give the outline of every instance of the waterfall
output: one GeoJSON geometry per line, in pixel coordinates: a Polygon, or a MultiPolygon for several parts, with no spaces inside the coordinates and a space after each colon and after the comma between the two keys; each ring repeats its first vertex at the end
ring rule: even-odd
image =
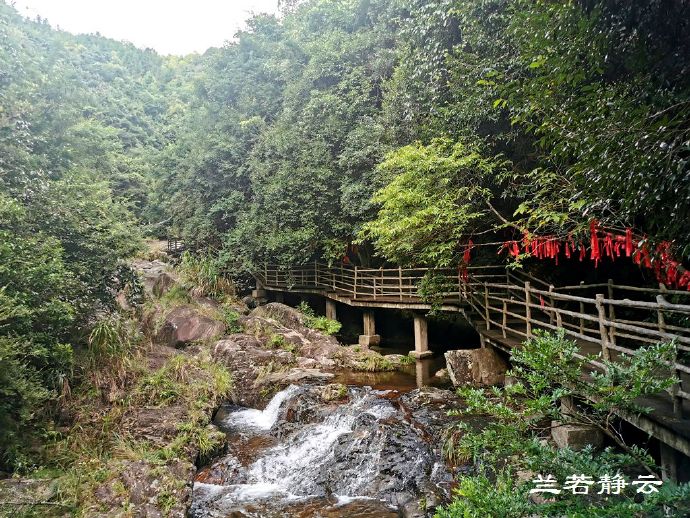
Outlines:
{"type": "Polygon", "coordinates": [[[291,385],[274,396],[264,410],[248,409],[236,410],[221,420],[221,427],[245,441],[235,447],[244,454],[253,448],[241,468],[228,477],[225,485],[197,482],[194,487],[194,503],[190,515],[196,517],[219,517],[235,511],[262,510],[255,516],[283,516],[286,509],[298,512],[293,506],[319,500],[321,507],[368,506],[366,513],[347,508],[350,516],[388,516],[391,511],[390,501],[398,499],[400,494],[414,495],[419,489],[419,479],[432,471],[434,459],[428,446],[406,420],[397,406],[384,397],[385,393],[368,388],[350,388],[346,403],[330,404],[321,400],[317,388],[291,385]],[[250,441],[258,437],[270,439],[258,450],[250,441]],[[303,412],[294,412],[295,407],[303,412]]]}

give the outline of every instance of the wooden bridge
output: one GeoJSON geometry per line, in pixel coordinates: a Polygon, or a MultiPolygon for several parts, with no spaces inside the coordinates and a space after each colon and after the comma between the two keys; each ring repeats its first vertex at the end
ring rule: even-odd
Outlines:
{"type": "MultiPolygon", "coordinates": [[[[669,290],[662,285],[656,289],[607,283],[554,286],[521,271],[495,266],[477,266],[459,270],[385,268],[373,269],[342,265],[331,266],[316,262],[302,266],[284,267],[268,265],[254,275],[257,280],[256,297],[265,296],[264,290],[321,295],[326,298],[327,317],[335,318],[336,302],[364,309],[363,333],[359,341],[364,344],[378,344],[372,308],[385,308],[416,310],[414,322],[415,350],[411,353],[421,358],[433,353],[428,351],[426,312],[433,308],[443,311],[462,313],[477,330],[484,346],[493,346],[508,352],[533,335],[534,329],[561,330],[578,344],[581,356],[599,354],[599,358],[614,361],[624,355],[631,354],[642,345],[675,340],[679,356],[672,366],[680,381],[668,393],[645,399],[643,403],[655,410],[648,415],[626,415],[622,417],[667,445],[690,457],[690,384],[690,292],[669,290]],[[431,299],[423,296],[425,283],[432,279],[436,290],[431,299]]],[[[603,369],[604,365],[597,358],[591,363],[593,369],[603,369]]]]}

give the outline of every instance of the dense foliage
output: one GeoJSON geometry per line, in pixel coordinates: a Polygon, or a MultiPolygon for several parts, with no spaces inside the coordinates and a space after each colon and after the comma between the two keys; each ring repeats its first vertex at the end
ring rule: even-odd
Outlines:
{"type": "Polygon", "coordinates": [[[632,226],[656,240],[676,240],[678,254],[687,258],[688,249],[690,118],[688,4],[671,0],[638,2],[510,0],[358,1],[312,0],[287,10],[282,18],[254,17],[235,43],[207,54],[198,68],[195,108],[174,144],[166,150],[168,176],[160,184],[176,229],[193,242],[222,250],[225,258],[249,265],[264,260],[294,263],[314,256],[341,257],[353,239],[362,241],[359,260],[368,262],[372,243],[382,259],[443,265],[455,262],[472,234],[509,236],[524,231],[562,235],[581,232],[594,217],[610,228],[632,226]],[[445,164],[446,170],[427,169],[434,163],[445,164]],[[420,234],[432,232],[420,249],[420,234]]]}
{"type": "Polygon", "coordinates": [[[561,334],[537,334],[512,356],[514,367],[509,373],[517,381],[510,386],[488,390],[467,388],[458,391],[467,401],[466,415],[480,414],[490,421],[480,429],[473,429],[463,422],[451,435],[447,447],[451,455],[473,460],[475,468],[472,473],[460,477],[454,501],[436,514],[439,518],[499,516],[607,516],[683,516],[690,510],[690,484],[676,485],[666,480],[658,492],[643,496],[636,493],[634,485],[627,485],[628,491],[608,494],[597,481],[617,475],[625,477],[628,484],[639,475],[650,476],[658,480],[658,469],[646,451],[625,443],[616,412],[646,413],[636,402],[640,396],[654,394],[674,383],[667,363],[674,353],[674,344],[661,344],[641,349],[624,362],[605,362],[607,373],[593,373],[592,383],[583,382],[581,372],[586,360],[576,358],[577,346],[561,334]],[[584,425],[600,430],[618,445],[617,449],[608,447],[600,452],[589,446],[578,452],[568,448],[557,450],[547,440],[554,422],[559,426],[584,425]],[[560,489],[573,474],[591,477],[592,490],[581,494],[560,489]],[[559,493],[530,493],[539,475],[554,477],[559,493]],[[583,401],[596,401],[593,405],[579,404],[583,401]]]}
{"type": "Polygon", "coordinates": [[[74,348],[81,349],[97,316],[113,307],[113,294],[128,277],[122,259],[132,254],[139,246],[134,216],[144,212],[153,154],[161,142],[161,95],[152,72],[160,68],[161,60],[157,55],[95,36],[74,36],[51,29],[46,23],[25,21],[8,4],[0,4],[0,234],[0,467],[24,468],[28,460],[20,445],[26,443],[27,426],[47,416],[45,405],[69,393],[70,380],[74,372],[74,348]]]}

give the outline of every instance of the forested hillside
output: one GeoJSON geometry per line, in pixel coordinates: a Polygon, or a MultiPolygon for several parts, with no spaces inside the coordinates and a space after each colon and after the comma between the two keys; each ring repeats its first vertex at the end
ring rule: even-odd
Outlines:
{"type": "Polygon", "coordinates": [[[14,446],[26,439],[24,425],[42,416],[43,403],[65,396],[75,371],[74,349],[84,344],[96,317],[114,306],[113,294],[132,276],[122,261],[140,248],[138,219],[145,217],[158,154],[167,142],[166,131],[173,98],[165,91],[177,68],[155,54],[97,36],[77,36],[53,30],[46,22],[26,22],[6,3],[0,3],[0,361],[0,437],[3,466],[22,466],[25,457],[14,446]]]}
{"type": "Polygon", "coordinates": [[[600,229],[624,237],[636,262],[668,269],[665,279],[676,288],[689,288],[690,222],[690,4],[684,0],[570,0],[307,0],[286,2],[280,16],[258,15],[226,46],[188,57],[165,57],[96,35],[78,36],[54,29],[44,20],[26,21],[7,1],[0,4],[0,470],[19,471],[34,466],[53,419],[71,392],[98,363],[88,340],[96,325],[114,311],[114,295],[126,286],[137,297],[135,277],[125,261],[141,249],[142,237],[180,237],[216,270],[230,266],[240,275],[267,261],[288,266],[320,259],[368,265],[456,267],[471,244],[493,243],[486,256],[497,263],[506,259],[495,254],[501,243],[514,244],[517,261],[529,256],[528,243],[542,238],[580,246],[581,256],[600,261],[588,242],[600,229]]]}
{"type": "Polygon", "coordinates": [[[381,257],[409,264],[456,264],[470,236],[500,230],[482,241],[504,240],[524,233],[561,236],[585,234],[592,219],[611,229],[631,227],[655,240],[676,240],[678,254],[688,255],[689,139],[687,4],[673,0],[658,2],[563,2],[447,0],[436,2],[366,0],[359,2],[314,1],[302,3],[280,19],[256,17],[234,45],[204,55],[194,103],[176,143],[167,150],[161,199],[177,230],[188,240],[223,249],[224,257],[247,263],[269,260],[291,264],[318,256],[340,257],[354,240],[362,243],[360,260],[368,262],[372,244],[381,257]]]}

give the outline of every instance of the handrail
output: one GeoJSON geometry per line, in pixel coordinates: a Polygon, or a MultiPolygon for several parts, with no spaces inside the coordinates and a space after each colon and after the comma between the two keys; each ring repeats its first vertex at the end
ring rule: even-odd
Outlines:
{"type": "MultiPolygon", "coordinates": [[[[319,261],[291,267],[268,265],[254,275],[267,288],[319,290],[326,295],[334,294],[357,302],[415,304],[430,304],[420,293],[421,280],[430,272],[438,274],[445,285],[438,297],[444,308],[462,307],[471,313],[470,317],[487,330],[498,329],[506,340],[509,333],[520,341],[533,335],[535,329],[563,329],[567,335],[587,344],[598,344],[600,356],[605,360],[616,360],[615,354],[632,354],[641,344],[674,339],[679,350],[690,352],[690,304],[669,303],[664,296],[687,293],[672,290],[616,286],[613,282],[561,287],[555,287],[523,271],[514,271],[494,266],[470,266],[459,269],[401,268],[364,268],[348,265],[329,266],[319,261]],[[656,298],[656,302],[615,298],[616,291],[652,293],[656,298]],[[581,293],[585,288],[603,288],[593,297],[563,292],[567,290],[581,293]]],[[[690,399],[690,395],[679,383],[671,390],[676,413],[682,413],[682,399],[690,399]]],[[[672,367],[675,373],[690,374],[690,366],[675,361],[672,367]]],[[[603,368],[603,363],[596,361],[591,364],[603,368]]]]}

